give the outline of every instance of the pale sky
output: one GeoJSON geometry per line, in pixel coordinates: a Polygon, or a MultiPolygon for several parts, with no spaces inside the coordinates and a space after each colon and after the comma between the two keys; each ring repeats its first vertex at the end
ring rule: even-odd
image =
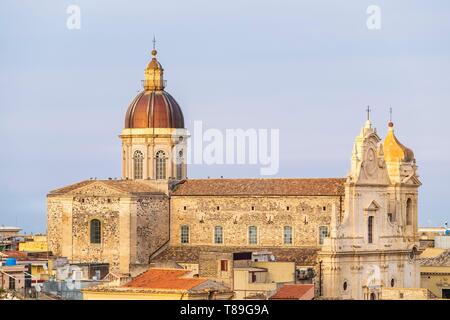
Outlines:
{"type": "MultiPolygon", "coordinates": [[[[2,146],[0,161],[0,225],[19,225],[29,232],[46,232],[46,194],[50,190],[92,177],[102,178],[120,177],[120,133],[127,107],[140,88],[144,68],[149,61],[153,35],[157,38],[158,57],[165,69],[167,89],[182,107],[188,130],[199,119],[206,128],[253,128],[280,129],[280,170],[277,177],[344,177],[348,172],[353,141],[364,121],[366,105],[372,105],[372,121],[383,139],[386,132],[390,106],[393,110],[397,138],[415,152],[421,178],[419,219],[422,226],[441,225],[450,218],[448,202],[450,195],[450,151],[448,139],[450,92],[450,2],[442,0],[428,1],[411,0],[379,1],[349,0],[343,1],[255,0],[223,1],[199,0],[130,1],[82,0],[65,1],[43,0],[1,0],[0,6],[0,131],[2,146]],[[66,8],[73,3],[81,7],[81,30],[68,30],[66,8]],[[366,25],[368,5],[378,5],[381,9],[381,30],[369,30],[366,25]]],[[[219,177],[258,177],[258,166],[196,166],[189,167],[188,177],[192,178],[219,177]]]]}

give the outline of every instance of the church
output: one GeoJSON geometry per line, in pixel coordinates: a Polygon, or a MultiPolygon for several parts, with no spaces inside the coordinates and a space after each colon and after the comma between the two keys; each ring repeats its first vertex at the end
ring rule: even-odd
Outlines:
{"type": "Polygon", "coordinates": [[[87,180],[51,191],[47,196],[47,209],[49,249],[54,255],[67,257],[71,262],[97,262],[108,263],[112,271],[130,275],[133,269],[157,262],[174,262],[187,267],[196,266],[202,274],[212,273],[218,279],[233,267],[227,265],[230,253],[247,251],[270,252],[276,260],[294,262],[298,266],[312,266],[315,271],[314,281],[318,289],[318,295],[327,298],[360,299],[377,299],[382,287],[419,287],[419,272],[416,256],[418,248],[418,190],[420,183],[413,151],[400,143],[394,132],[394,124],[389,121],[386,137],[382,140],[368,117],[356,138],[353,146],[349,174],[336,178],[303,179],[299,178],[187,179],[186,149],[189,136],[185,126],[182,110],[176,101],[165,89],[164,71],[154,48],[151,60],[146,67],[142,90],[131,102],[125,115],[124,127],[120,136],[122,143],[122,179],[87,180]],[[211,258],[214,264],[201,263],[211,258]]]}

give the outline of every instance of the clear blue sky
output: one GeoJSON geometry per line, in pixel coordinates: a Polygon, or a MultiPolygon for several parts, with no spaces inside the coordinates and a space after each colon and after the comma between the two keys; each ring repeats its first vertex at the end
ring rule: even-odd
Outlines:
{"type": "MultiPolygon", "coordinates": [[[[450,198],[450,151],[448,137],[450,108],[450,3],[444,0],[426,1],[401,0],[391,1],[348,0],[344,1],[268,1],[260,0],[220,1],[203,0],[193,1],[106,1],[2,0],[0,4],[0,120],[1,151],[0,164],[0,224],[22,226],[27,231],[46,231],[46,193],[50,190],[91,177],[120,177],[120,133],[126,108],[139,89],[144,67],[149,60],[153,34],[156,35],[160,61],[164,67],[169,91],[182,107],[188,128],[197,120],[203,120],[206,128],[280,128],[281,143],[280,177],[342,177],[348,173],[353,141],[365,119],[364,109],[369,103],[373,109],[373,121],[381,136],[385,136],[390,105],[393,109],[397,138],[415,152],[423,184],[420,193],[420,225],[440,225],[450,217],[448,202],[450,198]],[[366,8],[372,4],[380,5],[382,14],[381,31],[368,30],[366,8]],[[66,9],[72,3],[81,7],[81,30],[68,30],[66,9]]],[[[256,177],[259,173],[258,167],[238,166],[191,166],[188,177],[256,177]]]]}

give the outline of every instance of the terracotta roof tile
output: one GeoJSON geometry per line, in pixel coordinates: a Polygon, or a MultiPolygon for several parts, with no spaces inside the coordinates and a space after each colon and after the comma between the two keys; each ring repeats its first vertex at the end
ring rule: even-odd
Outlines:
{"type": "Polygon", "coordinates": [[[296,300],[300,299],[307,293],[311,290],[314,290],[314,285],[312,284],[285,284],[272,296],[269,298],[272,300],[291,300],[295,299],[296,300]]]}
{"type": "Polygon", "coordinates": [[[91,184],[99,183],[108,186],[126,194],[135,193],[141,193],[164,194],[157,189],[150,183],[145,181],[127,180],[86,180],[74,184],[51,191],[50,191],[49,195],[55,195],[66,194],[74,191],[80,188],[87,186],[91,184]]]}
{"type": "Polygon", "coordinates": [[[28,254],[26,252],[18,251],[3,251],[2,254],[7,257],[10,258],[14,258],[18,260],[25,260],[28,258],[28,254]]]}
{"type": "Polygon", "coordinates": [[[345,191],[344,186],[345,178],[319,178],[291,179],[281,178],[279,179],[193,179],[185,180],[176,186],[172,194],[175,196],[182,196],[186,195],[195,196],[222,196],[245,195],[268,195],[291,196],[339,196],[344,195],[345,191]]]}
{"type": "Polygon", "coordinates": [[[421,266],[450,266],[450,249],[446,249],[448,250],[445,250],[440,254],[436,256],[432,257],[427,257],[421,258],[420,255],[418,261],[421,266]]]}
{"type": "Polygon", "coordinates": [[[294,262],[298,265],[311,266],[316,264],[318,248],[307,248],[303,247],[299,248],[265,247],[259,247],[257,248],[244,246],[240,247],[210,246],[188,246],[184,245],[182,246],[169,246],[155,257],[152,258],[152,262],[165,262],[172,261],[180,263],[198,263],[200,254],[204,252],[211,252],[213,251],[227,253],[261,251],[267,251],[272,253],[275,257],[277,261],[290,262],[294,262]]]}
{"type": "Polygon", "coordinates": [[[155,289],[189,290],[207,281],[207,279],[197,278],[183,278],[191,271],[179,269],[164,269],[152,268],[144,273],[138,276],[130,282],[123,286],[125,287],[132,288],[155,289]]]}

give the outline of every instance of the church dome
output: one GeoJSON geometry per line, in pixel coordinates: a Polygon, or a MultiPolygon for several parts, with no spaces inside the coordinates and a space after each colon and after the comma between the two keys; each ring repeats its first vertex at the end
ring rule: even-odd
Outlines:
{"type": "Polygon", "coordinates": [[[152,59],[147,66],[145,70],[144,90],[138,94],[129,106],[125,118],[125,128],[184,128],[184,118],[180,107],[176,101],[169,93],[164,90],[165,86],[165,81],[163,78],[163,68],[156,58],[157,51],[153,48],[152,55],[152,59]]]}
{"type": "Polygon", "coordinates": [[[393,130],[394,124],[390,121],[388,127],[388,132],[383,145],[384,155],[386,162],[410,162],[414,161],[414,155],[413,151],[405,146],[399,142],[394,133],[394,128],[393,130]]]}
{"type": "Polygon", "coordinates": [[[125,119],[125,128],[184,128],[184,118],[181,109],[176,101],[170,94],[163,90],[156,91],[152,90],[144,90],[137,95],[128,108],[125,119]]]}

